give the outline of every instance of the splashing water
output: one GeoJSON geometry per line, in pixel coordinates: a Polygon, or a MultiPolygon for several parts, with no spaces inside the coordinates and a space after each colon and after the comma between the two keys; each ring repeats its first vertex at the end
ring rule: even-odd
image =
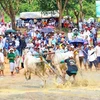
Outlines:
{"type": "Polygon", "coordinates": [[[100,71],[83,71],[80,73],[79,71],[76,77],[76,81],[73,81],[73,80],[72,76],[69,81],[68,76],[67,74],[66,77],[67,80],[63,86],[62,82],[63,83],[61,79],[59,77],[57,80],[53,80],[56,86],[56,88],[65,88],[78,87],[82,87],[91,88],[91,89],[95,87],[98,88],[100,87],[100,71]]]}

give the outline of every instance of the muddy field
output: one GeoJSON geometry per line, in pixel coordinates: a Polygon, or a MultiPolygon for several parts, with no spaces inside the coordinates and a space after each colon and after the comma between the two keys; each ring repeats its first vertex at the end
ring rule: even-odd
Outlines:
{"type": "Polygon", "coordinates": [[[47,84],[45,88],[42,88],[42,83],[40,79],[36,76],[33,76],[31,80],[29,81],[25,80],[25,78],[23,74],[23,70],[20,71],[20,74],[15,74],[15,76],[10,76],[9,68],[8,64],[5,64],[5,75],[4,77],[0,77],[0,100],[100,100],[100,71],[98,71],[96,72],[94,68],[92,72],[88,71],[83,71],[78,73],[77,77],[77,81],[75,83],[71,84],[71,82],[66,82],[65,86],[63,86],[54,81],[54,77],[53,76],[47,77],[47,84]]]}

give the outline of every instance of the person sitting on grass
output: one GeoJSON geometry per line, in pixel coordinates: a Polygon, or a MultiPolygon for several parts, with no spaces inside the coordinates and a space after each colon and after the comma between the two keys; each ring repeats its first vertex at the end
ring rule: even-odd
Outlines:
{"type": "Polygon", "coordinates": [[[68,76],[73,76],[74,82],[76,80],[76,76],[78,69],[78,68],[75,61],[74,57],[70,55],[71,56],[67,59],[61,61],[60,63],[67,63],[67,68],[68,66],[67,71],[66,69],[63,73],[63,79],[65,79],[65,75],[68,74],[68,76]]]}

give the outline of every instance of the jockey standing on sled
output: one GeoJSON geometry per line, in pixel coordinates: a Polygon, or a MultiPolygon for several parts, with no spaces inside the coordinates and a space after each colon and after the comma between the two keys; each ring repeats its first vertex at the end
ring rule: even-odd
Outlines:
{"type": "Polygon", "coordinates": [[[68,59],[63,60],[59,63],[67,63],[67,67],[68,67],[66,71],[64,72],[63,73],[63,78],[65,79],[66,72],[69,76],[73,76],[74,81],[75,79],[75,77],[77,73],[78,69],[78,67],[77,66],[74,58],[73,55],[70,55],[68,59]]]}

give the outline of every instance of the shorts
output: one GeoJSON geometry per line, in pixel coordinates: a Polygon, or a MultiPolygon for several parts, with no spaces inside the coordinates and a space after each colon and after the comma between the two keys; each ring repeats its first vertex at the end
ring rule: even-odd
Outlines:
{"type": "Polygon", "coordinates": [[[97,57],[97,62],[100,63],[100,57],[97,57]]]}
{"type": "Polygon", "coordinates": [[[89,66],[91,69],[93,65],[93,63],[95,67],[97,67],[97,63],[98,65],[97,60],[95,60],[90,62],[89,61],[89,66]]]}
{"type": "Polygon", "coordinates": [[[74,73],[69,72],[71,71],[66,71],[66,73],[70,76],[78,74],[76,73],[78,72],[74,73]]]}
{"type": "Polygon", "coordinates": [[[89,61],[85,58],[83,58],[83,63],[85,66],[88,62],[89,61]]]}
{"type": "Polygon", "coordinates": [[[10,71],[13,72],[15,68],[15,63],[11,62],[10,63],[10,71]]]}

